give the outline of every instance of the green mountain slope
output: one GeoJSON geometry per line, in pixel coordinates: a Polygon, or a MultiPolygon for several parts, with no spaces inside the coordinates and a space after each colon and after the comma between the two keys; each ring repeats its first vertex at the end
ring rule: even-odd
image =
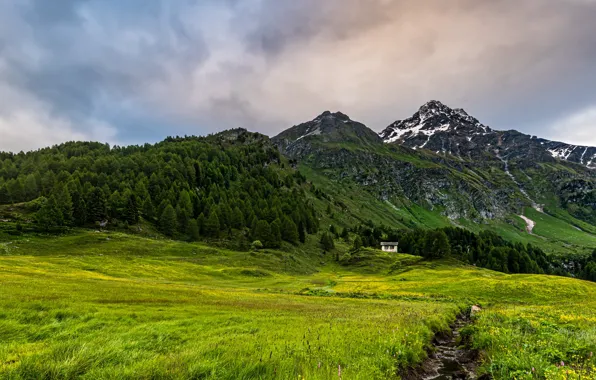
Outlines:
{"type": "MultiPolygon", "coordinates": [[[[317,186],[343,202],[352,201],[344,213],[352,214],[355,218],[366,219],[399,227],[413,227],[430,228],[449,225],[464,227],[475,231],[492,230],[514,241],[536,244],[551,254],[588,254],[596,245],[593,217],[596,213],[596,204],[592,200],[596,181],[594,171],[576,163],[550,159],[540,162],[528,162],[521,157],[508,161],[491,153],[480,159],[480,153],[465,155],[448,154],[393,144],[381,144],[371,139],[361,145],[353,138],[344,139],[346,134],[353,135],[353,124],[361,130],[365,127],[340,113],[325,115],[326,128],[318,128],[322,118],[294,127],[272,139],[284,154],[299,163],[301,171],[317,186]],[[527,212],[530,207],[538,211],[527,212]]],[[[463,131],[459,129],[457,135],[461,140],[463,131]]]]}

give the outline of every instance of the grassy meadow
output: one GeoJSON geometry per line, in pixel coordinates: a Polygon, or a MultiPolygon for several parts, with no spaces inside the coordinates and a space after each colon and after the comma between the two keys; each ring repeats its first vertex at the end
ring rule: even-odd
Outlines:
{"type": "Polygon", "coordinates": [[[481,352],[481,373],[489,373],[497,379],[587,379],[596,378],[595,359],[590,356],[596,349],[596,284],[565,278],[531,275],[508,275],[463,265],[453,261],[423,262],[413,256],[384,254],[373,250],[364,250],[358,265],[340,266],[330,257],[296,249],[238,252],[206,246],[113,233],[78,232],[55,238],[41,236],[1,237],[0,242],[0,379],[376,379],[399,378],[400,370],[423,362],[435,332],[447,330],[458,314],[477,303],[484,309],[462,333],[471,346],[481,352]]]}

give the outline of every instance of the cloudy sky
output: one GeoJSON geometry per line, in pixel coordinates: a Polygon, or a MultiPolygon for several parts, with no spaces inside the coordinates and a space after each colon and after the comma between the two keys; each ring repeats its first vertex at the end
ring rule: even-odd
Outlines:
{"type": "Polygon", "coordinates": [[[407,118],[425,102],[435,98],[452,107],[461,107],[495,129],[515,129],[544,137],[579,144],[596,144],[596,0],[136,0],[0,0],[0,150],[16,151],[33,149],[69,140],[96,140],[119,144],[155,142],[169,135],[204,134],[238,126],[272,135],[295,124],[312,119],[325,110],[339,110],[379,131],[397,119],[407,118]]]}

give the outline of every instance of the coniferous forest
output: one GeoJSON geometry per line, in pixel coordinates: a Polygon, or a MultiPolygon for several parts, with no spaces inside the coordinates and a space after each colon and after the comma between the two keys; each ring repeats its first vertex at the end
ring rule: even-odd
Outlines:
{"type": "MultiPolygon", "coordinates": [[[[407,230],[395,230],[370,223],[358,226],[353,229],[356,234],[352,248],[357,251],[361,246],[377,248],[382,240],[399,241],[399,252],[423,257],[429,260],[452,257],[469,264],[505,273],[550,274],[555,275],[576,277],[591,281],[596,281],[596,250],[589,256],[578,255],[561,257],[554,255],[549,256],[540,248],[530,244],[512,243],[493,232],[486,230],[478,234],[461,228],[452,227],[430,230],[417,229],[407,230]]],[[[346,231],[339,234],[346,237],[346,231]]]]}
{"type": "Polygon", "coordinates": [[[112,147],[106,144],[83,142],[71,142],[25,154],[0,153],[0,204],[6,204],[32,201],[37,229],[48,231],[71,226],[96,228],[108,225],[135,225],[141,217],[152,224],[168,237],[184,240],[237,236],[245,243],[257,240],[265,247],[279,247],[283,240],[295,244],[304,241],[305,235],[317,232],[318,224],[313,206],[307,202],[304,192],[305,178],[297,171],[285,166],[279,153],[264,136],[242,130],[233,130],[205,137],[169,138],[155,145],[112,147]]]}

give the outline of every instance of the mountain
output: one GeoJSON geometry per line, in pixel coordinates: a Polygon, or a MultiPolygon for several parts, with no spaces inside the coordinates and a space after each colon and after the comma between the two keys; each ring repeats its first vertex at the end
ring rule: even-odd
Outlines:
{"type": "Polygon", "coordinates": [[[291,157],[297,157],[309,154],[313,143],[319,142],[328,144],[330,143],[353,144],[356,146],[371,146],[380,145],[384,142],[376,133],[361,123],[352,120],[346,115],[340,112],[333,113],[326,111],[313,120],[295,126],[287,130],[272,138],[273,142],[277,145],[281,152],[291,157]]]}
{"type": "Polygon", "coordinates": [[[558,159],[583,165],[589,168],[596,168],[596,147],[571,145],[565,143],[552,141],[524,134],[514,130],[504,131],[493,130],[468,114],[462,109],[452,109],[438,101],[430,101],[422,106],[412,117],[394,122],[379,134],[385,143],[395,143],[415,149],[427,149],[438,154],[450,154],[464,159],[501,158],[521,161],[526,160],[526,164],[530,165],[536,162],[554,162],[558,159]]]}
{"type": "Polygon", "coordinates": [[[525,243],[547,239],[551,251],[571,251],[596,244],[596,173],[593,169],[596,149],[588,147],[579,148],[526,135],[516,131],[498,131],[487,126],[461,109],[452,109],[437,101],[432,101],[422,106],[410,119],[395,122],[375,138],[371,129],[341,113],[326,112],[311,121],[294,126],[272,138],[273,143],[299,167],[300,171],[330,198],[342,205],[342,214],[363,221],[371,219],[399,227],[419,227],[428,228],[451,225],[462,226],[476,231],[491,227],[500,234],[508,234],[525,243]],[[546,234],[539,219],[553,229],[546,234]]]}

